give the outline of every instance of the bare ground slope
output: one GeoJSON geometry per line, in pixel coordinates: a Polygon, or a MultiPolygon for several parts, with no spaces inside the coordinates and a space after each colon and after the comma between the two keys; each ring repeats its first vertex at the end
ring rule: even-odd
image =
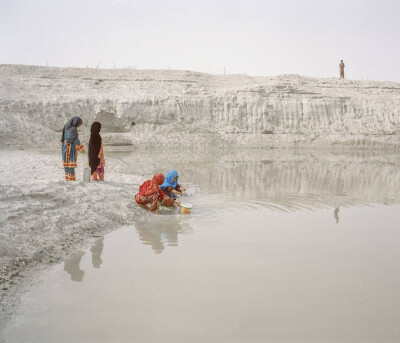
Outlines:
{"type": "Polygon", "coordinates": [[[0,145],[29,146],[33,143],[48,144],[58,140],[60,130],[69,117],[79,115],[83,118],[82,136],[87,139],[90,124],[95,120],[102,121],[105,141],[113,145],[128,144],[138,146],[154,146],[168,143],[178,143],[184,146],[245,146],[249,147],[328,146],[338,145],[343,146],[400,148],[400,83],[309,78],[296,75],[283,75],[276,77],[255,77],[240,75],[212,75],[188,71],[162,70],[106,70],[44,67],[13,65],[0,65],[0,145]]]}

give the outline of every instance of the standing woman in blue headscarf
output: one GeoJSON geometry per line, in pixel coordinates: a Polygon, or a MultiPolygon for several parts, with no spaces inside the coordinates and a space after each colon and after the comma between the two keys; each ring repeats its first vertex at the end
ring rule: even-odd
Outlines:
{"type": "Polygon", "coordinates": [[[61,138],[62,148],[62,154],[63,164],[65,171],[65,175],[66,181],[76,181],[75,173],[75,169],[77,166],[77,157],[78,153],[85,153],[85,148],[80,142],[78,136],[78,127],[83,123],[80,117],[75,116],[68,121],[65,125],[63,129],[61,138]]]}
{"type": "Polygon", "coordinates": [[[183,191],[187,190],[186,189],[178,184],[178,172],[175,170],[171,170],[165,175],[165,179],[164,182],[160,187],[163,192],[169,197],[175,200],[177,196],[178,195],[182,196],[183,191]]]}

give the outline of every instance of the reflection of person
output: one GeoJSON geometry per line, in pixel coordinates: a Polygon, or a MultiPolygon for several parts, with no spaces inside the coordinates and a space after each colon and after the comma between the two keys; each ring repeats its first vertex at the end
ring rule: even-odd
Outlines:
{"type": "Polygon", "coordinates": [[[64,269],[67,273],[71,275],[71,280],[73,281],[80,282],[83,280],[84,272],[85,271],[81,270],[79,265],[82,258],[85,253],[84,251],[80,250],[72,253],[69,258],[65,261],[64,265],[64,269]]]}
{"type": "Polygon", "coordinates": [[[104,242],[104,237],[102,237],[97,240],[96,241],[94,245],[90,248],[92,255],[92,264],[94,268],[100,268],[100,267],[102,263],[101,255],[103,250],[104,245],[103,240],[104,242]]]}
{"type": "Polygon", "coordinates": [[[169,207],[177,205],[180,206],[179,202],[175,201],[163,193],[163,192],[159,187],[164,181],[164,175],[160,173],[156,173],[151,180],[147,180],[140,186],[139,191],[135,196],[135,200],[139,205],[147,207],[147,204],[150,204],[150,210],[155,213],[159,213],[158,208],[160,203],[165,206],[169,207]]]}
{"type": "Polygon", "coordinates": [[[335,208],[334,211],[334,218],[336,219],[336,223],[338,223],[339,219],[338,212],[339,214],[339,208],[335,208]]]}
{"type": "Polygon", "coordinates": [[[175,170],[171,170],[165,175],[165,179],[164,182],[160,187],[165,194],[175,200],[177,196],[178,195],[182,196],[183,191],[187,190],[186,189],[180,185],[178,183],[178,172],[175,170]]]}
{"type": "Polygon", "coordinates": [[[62,152],[63,166],[65,170],[65,175],[66,181],[76,181],[75,170],[77,166],[77,160],[78,152],[83,153],[85,152],[85,148],[80,142],[78,136],[78,132],[77,128],[83,123],[80,117],[75,116],[68,121],[65,125],[63,129],[61,138],[62,148],[62,152]]]}
{"type": "Polygon", "coordinates": [[[178,233],[184,233],[192,229],[191,225],[181,217],[173,216],[161,216],[159,217],[153,217],[148,220],[144,220],[136,222],[135,227],[139,234],[141,241],[146,245],[150,245],[156,254],[162,253],[165,249],[165,244],[172,246],[178,246],[178,233]]]}
{"type": "Polygon", "coordinates": [[[345,63],[344,65],[343,61],[342,59],[340,65],[339,63],[340,73],[340,78],[343,78],[344,80],[344,73],[345,63]]]}
{"type": "Polygon", "coordinates": [[[89,144],[89,164],[91,169],[92,181],[104,181],[104,172],[105,162],[102,141],[100,134],[101,127],[101,123],[97,122],[94,122],[91,127],[91,134],[89,144]]]}
{"type": "Polygon", "coordinates": [[[164,244],[162,240],[161,233],[162,227],[155,225],[151,225],[151,223],[145,222],[137,222],[135,225],[138,232],[141,240],[146,244],[150,245],[156,254],[160,254],[165,248],[164,244]]]}

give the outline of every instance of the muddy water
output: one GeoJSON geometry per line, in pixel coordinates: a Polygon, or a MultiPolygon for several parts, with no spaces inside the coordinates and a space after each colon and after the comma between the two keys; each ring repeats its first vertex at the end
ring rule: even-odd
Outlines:
{"type": "Polygon", "coordinates": [[[110,158],[123,161],[119,166],[121,174],[137,173],[140,166],[148,165],[146,176],[157,170],[166,171],[173,166],[180,171],[180,181],[190,189],[187,201],[193,204],[192,215],[180,215],[170,210],[164,210],[161,215],[145,215],[134,224],[93,240],[91,247],[73,252],[65,262],[40,275],[40,281],[23,297],[18,313],[5,331],[6,342],[358,342],[395,342],[400,340],[400,192],[399,157],[395,154],[376,152],[300,151],[246,151],[220,154],[207,152],[190,157],[184,154],[134,153],[121,151],[110,154],[110,158]]]}

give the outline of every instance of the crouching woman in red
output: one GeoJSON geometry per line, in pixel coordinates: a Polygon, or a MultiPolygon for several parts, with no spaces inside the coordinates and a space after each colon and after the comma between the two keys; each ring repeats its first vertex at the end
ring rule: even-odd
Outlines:
{"type": "Polygon", "coordinates": [[[151,180],[146,181],[140,186],[139,191],[135,196],[135,200],[139,205],[147,207],[147,204],[150,204],[150,210],[155,213],[159,213],[158,208],[160,204],[169,207],[176,206],[174,205],[180,206],[179,202],[175,201],[166,195],[164,193],[159,187],[164,181],[164,175],[160,173],[156,173],[151,180]]]}

